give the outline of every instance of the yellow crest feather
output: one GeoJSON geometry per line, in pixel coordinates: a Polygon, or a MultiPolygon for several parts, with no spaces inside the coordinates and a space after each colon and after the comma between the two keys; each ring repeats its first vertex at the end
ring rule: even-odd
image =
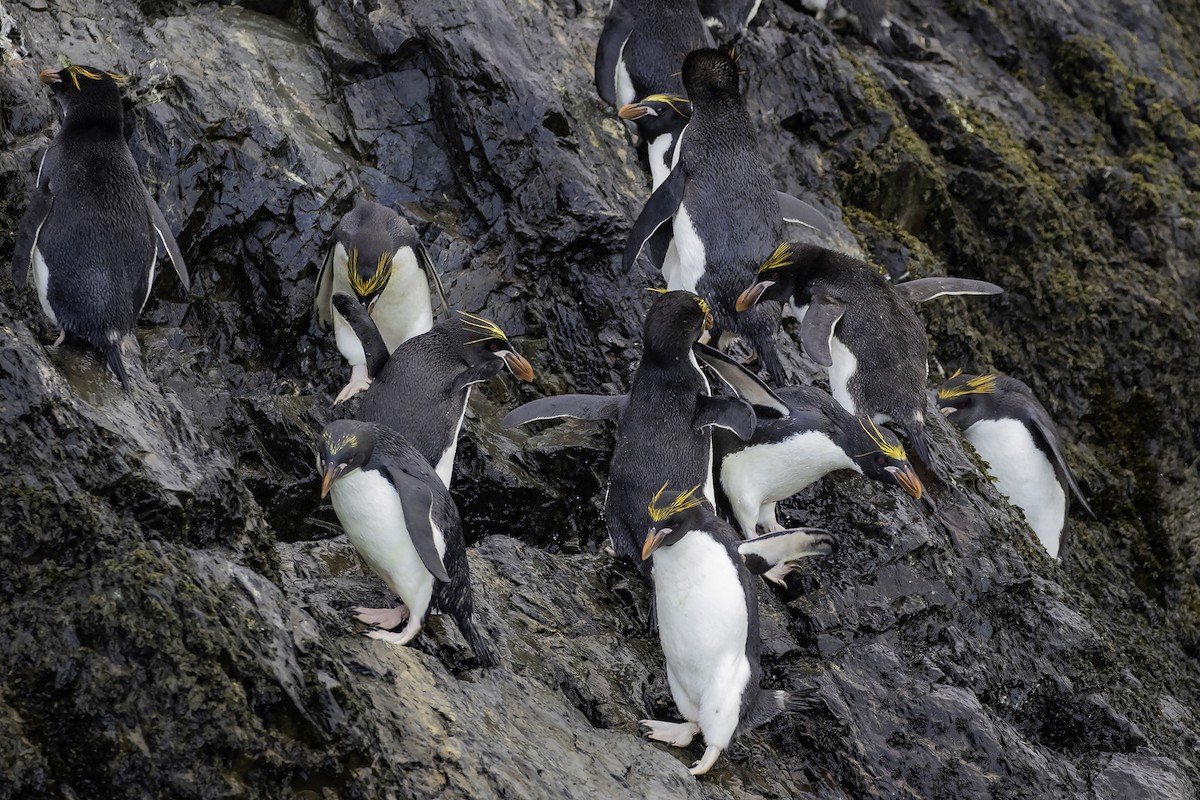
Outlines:
{"type": "Polygon", "coordinates": [[[770,257],[759,267],[758,274],[761,274],[767,271],[784,267],[791,261],[792,253],[790,243],[784,242],[777,247],[770,257]]]}
{"type": "MultiPolygon", "coordinates": [[[[76,90],[80,90],[79,76],[92,80],[101,80],[102,74],[77,65],[71,65],[65,68],[76,90]]],[[[125,76],[116,73],[108,72],[104,72],[117,83],[122,83],[126,80],[125,76]]]]}
{"type": "Polygon", "coordinates": [[[864,431],[882,454],[894,460],[907,461],[907,455],[902,445],[898,443],[893,444],[888,442],[883,436],[877,425],[868,417],[866,420],[859,419],[860,425],[864,431]]]}
{"type": "Polygon", "coordinates": [[[347,276],[351,287],[359,297],[366,297],[382,290],[390,278],[392,269],[391,259],[386,253],[380,256],[374,272],[366,278],[361,277],[358,272],[358,262],[359,252],[357,248],[352,248],[349,253],[347,259],[347,276]]]}
{"type": "Polygon", "coordinates": [[[466,344],[474,344],[486,341],[490,339],[497,339],[503,341],[508,341],[507,337],[503,331],[493,322],[484,318],[461,310],[458,312],[463,318],[464,325],[471,329],[487,334],[466,344]]]}
{"type": "MultiPolygon", "coordinates": [[[[938,400],[946,400],[973,394],[987,394],[994,393],[996,388],[996,374],[985,374],[970,378],[961,385],[947,388],[945,385],[938,390],[937,395],[938,400]]],[[[958,369],[951,377],[947,383],[958,377],[963,373],[958,369]]]]}
{"type": "Polygon", "coordinates": [[[649,515],[653,521],[660,522],[678,513],[701,505],[702,499],[693,495],[701,488],[699,484],[679,495],[668,505],[664,507],[658,504],[668,485],[669,481],[663,484],[659,491],[655,494],[647,508],[649,515]]]}
{"type": "Polygon", "coordinates": [[[688,99],[680,96],[664,94],[653,94],[645,97],[639,102],[660,102],[667,105],[678,114],[682,116],[691,116],[690,111],[686,111],[675,104],[691,103],[688,99]]]}

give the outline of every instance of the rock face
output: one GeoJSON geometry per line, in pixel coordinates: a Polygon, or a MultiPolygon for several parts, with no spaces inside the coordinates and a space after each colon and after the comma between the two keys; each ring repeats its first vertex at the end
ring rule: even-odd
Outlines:
{"type": "MultiPolygon", "coordinates": [[[[591,64],[606,4],[518,0],[427,2],[301,0],[214,5],[177,0],[2,0],[0,21],[0,262],[9,263],[18,219],[58,112],[36,73],[64,58],[127,73],[130,145],[187,258],[195,286],[189,295],[161,276],[142,319],[127,397],[91,353],[55,347],[32,290],[0,287],[0,797],[571,797],[1192,798],[1200,788],[1200,572],[1198,300],[1200,293],[1200,44],[1193,7],[1178,0],[1132,5],[1115,0],[893,3],[889,56],[782,3],[766,3],[739,46],[749,105],[780,188],[810,200],[838,223],[842,240],[894,274],[955,274],[1005,285],[1003,297],[938,300],[921,308],[932,343],[931,380],[955,368],[1004,370],[1028,382],[1060,424],[1097,518],[1074,517],[1063,563],[1050,562],[939,414],[930,421],[933,510],[861,480],[827,479],[787,506],[792,522],[828,526],[843,543],[837,556],[806,563],[784,594],[763,588],[766,685],[818,684],[829,711],[783,717],[740,741],[702,782],[685,773],[701,746],[679,752],[638,739],[639,717],[675,718],[658,645],[642,631],[648,597],[633,570],[604,556],[600,508],[612,430],[579,427],[504,433],[496,420],[518,401],[566,391],[624,391],[639,355],[640,325],[657,275],[620,273],[620,253],[650,181],[591,86],[591,64]],[[310,321],[312,285],[331,229],[359,191],[409,211],[459,307],[497,320],[539,371],[532,388],[497,379],[473,400],[454,489],[468,532],[480,623],[500,651],[503,669],[479,672],[454,627],[435,618],[411,648],[395,648],[362,637],[348,610],[392,601],[318,505],[313,443],[345,374],[337,350],[310,321]]],[[[818,377],[794,343],[781,343],[786,365],[799,379],[818,377]]]]}

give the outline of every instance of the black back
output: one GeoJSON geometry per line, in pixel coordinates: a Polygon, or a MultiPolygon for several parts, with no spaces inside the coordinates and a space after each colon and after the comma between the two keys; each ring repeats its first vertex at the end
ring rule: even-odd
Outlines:
{"type": "Polygon", "coordinates": [[[633,87],[636,101],[652,94],[682,95],[683,85],[679,73],[685,56],[693,49],[714,46],[713,38],[703,22],[696,0],[615,0],[607,18],[598,47],[596,83],[602,98],[608,101],[608,91],[614,79],[612,74],[600,74],[601,70],[615,69],[617,62],[616,54],[624,44],[622,56],[633,87]]]}
{"type": "Polygon", "coordinates": [[[438,323],[429,331],[405,341],[391,355],[364,395],[356,417],[359,421],[379,423],[401,434],[434,467],[454,442],[457,428],[468,399],[470,384],[492,377],[504,367],[504,361],[492,353],[492,339],[480,339],[480,332],[458,319],[449,319],[438,323]]]}
{"type": "Polygon", "coordinates": [[[771,255],[783,234],[783,223],[773,177],[758,149],[757,136],[738,87],[739,75],[736,63],[726,52],[710,49],[691,52],[684,63],[683,78],[694,113],[682,135],[678,168],[683,170],[686,183],[682,202],[704,246],[706,259],[705,272],[697,285],[697,293],[712,303],[717,331],[736,331],[750,339],[777,381],[783,372],[775,356],[774,334],[782,314],[779,303],[760,303],[740,316],[734,307],[741,290],[751,283],[760,265],[771,255]]]}
{"type": "Polygon", "coordinates": [[[616,442],[610,466],[608,490],[605,509],[609,532],[617,553],[640,562],[640,548],[651,521],[646,508],[646,498],[652,497],[667,480],[671,486],[704,486],[710,475],[711,435],[707,428],[697,433],[693,423],[700,397],[710,394],[707,382],[693,359],[690,347],[702,332],[705,314],[694,295],[686,292],[669,292],[659,297],[648,312],[644,328],[644,356],[633,378],[628,403],[618,421],[616,442]]]}

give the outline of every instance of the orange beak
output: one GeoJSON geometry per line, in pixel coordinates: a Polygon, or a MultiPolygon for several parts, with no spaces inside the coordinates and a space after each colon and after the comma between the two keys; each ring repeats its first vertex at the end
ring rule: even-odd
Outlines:
{"type": "Polygon", "coordinates": [[[911,465],[906,465],[902,470],[894,467],[889,467],[888,470],[892,473],[903,490],[915,499],[920,499],[923,494],[923,485],[911,465]]]}
{"type": "Polygon", "coordinates": [[[705,317],[703,325],[703,330],[710,330],[714,327],[715,323],[713,315],[709,312],[705,317]]]}
{"type": "Polygon", "coordinates": [[[335,477],[334,468],[331,467],[324,472],[321,488],[321,498],[324,499],[328,494],[335,477]]]}
{"type": "Polygon", "coordinates": [[[61,78],[57,70],[46,69],[39,72],[39,80],[44,84],[50,85],[53,84],[57,84],[61,82],[61,78]]]}
{"type": "Polygon", "coordinates": [[[529,361],[519,354],[513,351],[501,351],[496,354],[503,359],[507,367],[514,376],[523,381],[531,381],[534,377],[534,371],[529,361]]]}
{"type": "Polygon", "coordinates": [[[759,300],[767,289],[774,285],[775,281],[762,281],[752,286],[741,293],[737,299],[735,307],[738,312],[743,312],[754,306],[759,300]]]}
{"type": "Polygon", "coordinates": [[[642,560],[648,559],[672,530],[671,528],[665,528],[656,532],[652,526],[648,531],[642,550],[641,555],[642,560]]]}
{"type": "Polygon", "coordinates": [[[647,115],[657,115],[657,112],[652,109],[637,103],[630,103],[622,106],[618,111],[618,116],[622,119],[633,121],[647,115]]]}

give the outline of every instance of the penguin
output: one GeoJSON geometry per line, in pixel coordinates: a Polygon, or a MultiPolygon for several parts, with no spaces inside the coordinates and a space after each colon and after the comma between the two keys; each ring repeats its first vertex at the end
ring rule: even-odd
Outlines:
{"type": "Polygon", "coordinates": [[[338,420],[322,431],[317,467],[322,476],[321,497],[331,496],[335,511],[352,544],[375,573],[402,599],[402,605],[392,609],[355,608],[357,619],[374,627],[367,636],[402,646],[417,636],[433,608],[450,614],[483,666],[495,666],[497,659],[474,625],[469,568],[458,511],[449,493],[426,459],[398,434],[382,426],[350,420],[338,420]],[[391,630],[406,622],[399,634],[391,630]]]}
{"type": "Polygon", "coordinates": [[[332,296],[338,292],[351,294],[364,306],[372,318],[390,352],[407,340],[430,329],[434,321],[429,289],[432,282],[443,309],[449,309],[440,278],[414,228],[395,211],[372,201],[360,199],[352,211],[341,218],[333,233],[333,243],[318,275],[313,311],[321,331],[333,329],[338,349],[352,366],[352,377],[335,399],[335,404],[343,402],[370,385],[362,348],[347,320],[332,307],[332,296]]]}
{"type": "Polygon", "coordinates": [[[710,428],[723,427],[746,439],[754,429],[754,413],[749,404],[736,397],[712,396],[710,385],[692,350],[692,345],[712,323],[709,305],[691,292],[663,292],[652,304],[644,322],[644,352],[627,395],[613,396],[575,394],[544,398],[522,405],[505,416],[501,427],[510,428],[537,420],[567,417],[589,420],[609,419],[617,422],[616,441],[611,461],[604,513],[612,546],[617,555],[641,565],[645,577],[649,579],[650,564],[639,557],[643,534],[649,522],[643,498],[652,495],[664,478],[678,484],[701,485],[703,502],[713,505],[715,498],[712,474],[713,449],[710,428]]]}
{"type": "Polygon", "coordinates": [[[427,459],[447,488],[451,482],[459,434],[473,385],[490,379],[506,367],[518,380],[529,381],[535,377],[532,367],[494,322],[459,310],[457,318],[442,321],[427,331],[404,342],[390,354],[362,305],[342,292],[333,296],[333,305],[347,320],[358,340],[364,343],[364,353],[371,385],[363,396],[355,417],[360,421],[384,425],[400,434],[427,459]]]}
{"type": "Polygon", "coordinates": [[[958,371],[936,391],[939,409],[964,435],[987,464],[998,490],[1023,511],[1030,526],[1051,557],[1058,559],[1067,510],[1068,490],[1075,495],[1085,510],[1094,515],[1066,461],[1062,442],[1054,422],[1026,384],[1014,378],[998,375],[966,375],[958,371]]]}
{"type": "Polygon", "coordinates": [[[705,23],[716,37],[724,41],[729,41],[739,38],[748,28],[761,6],[761,0],[699,0],[699,7],[705,23]]]}
{"type": "MultiPolygon", "coordinates": [[[[715,321],[712,339],[722,346],[722,335],[748,337],[764,366],[777,383],[783,383],[783,369],[777,354],[774,333],[779,323],[781,307],[773,302],[739,316],[734,309],[737,294],[775,247],[783,230],[784,212],[766,163],[759,152],[754,128],[739,90],[739,72],[730,54],[712,48],[691,51],[684,61],[682,77],[693,114],[682,135],[674,168],[646,203],[635,222],[623,255],[623,267],[630,269],[649,240],[656,239],[656,245],[647,249],[654,266],[662,271],[668,289],[694,292],[712,303],[715,321]],[[669,220],[675,258],[669,258],[656,233],[669,220]]],[[[810,226],[828,231],[832,228],[814,208],[807,206],[816,216],[800,214],[810,226]]],[[[790,209],[808,205],[789,196],[790,209]]]]}
{"type": "Polygon", "coordinates": [[[646,509],[651,524],[644,538],[640,556],[654,561],[653,580],[659,630],[672,697],[685,722],[675,723],[650,719],[639,721],[651,739],[686,748],[698,732],[704,736],[705,752],[689,771],[700,776],[709,770],[734,737],[766,723],[783,711],[806,711],[819,705],[815,688],[794,692],[761,689],[760,640],[757,593],[749,577],[796,558],[831,553],[835,540],[821,529],[799,529],[772,533],[740,544],[729,525],[718,518],[697,494],[698,486],[674,497],[668,505],[662,498],[665,483],[646,509]]]}
{"type": "Polygon", "coordinates": [[[738,297],[736,308],[746,312],[763,300],[792,301],[801,320],[801,342],[807,356],[828,369],[832,396],[852,415],[870,417],[877,425],[891,420],[906,434],[920,460],[929,466],[930,455],[923,427],[928,369],[928,343],[923,325],[910,304],[953,294],[988,295],[1002,293],[1001,287],[983,281],[940,277],[919,279],[893,285],[861,260],[818,246],[793,242],[781,244],[759,269],[756,281],[738,297]]]}
{"type": "Polygon", "coordinates": [[[188,273],[181,253],[162,213],[144,185],[125,139],[121,91],[124,76],[87,66],[73,65],[57,70],[42,70],[39,80],[50,87],[63,112],[63,123],[43,156],[33,192],[17,230],[13,269],[14,285],[23,289],[31,264],[40,305],[52,324],[63,331],[59,341],[68,338],[85,341],[101,352],[126,393],[131,386],[122,357],[124,337],[135,329],[138,317],[149,296],[159,255],[168,254],[185,292],[191,290],[188,273]]]}
{"type": "Polygon", "coordinates": [[[599,96],[617,111],[621,118],[635,123],[641,141],[646,143],[654,189],[669,173],[678,136],[690,117],[680,76],[680,67],[686,55],[694,49],[714,46],[714,41],[701,16],[695,0],[614,0],[606,19],[597,48],[595,64],[595,82],[599,96]]]}

